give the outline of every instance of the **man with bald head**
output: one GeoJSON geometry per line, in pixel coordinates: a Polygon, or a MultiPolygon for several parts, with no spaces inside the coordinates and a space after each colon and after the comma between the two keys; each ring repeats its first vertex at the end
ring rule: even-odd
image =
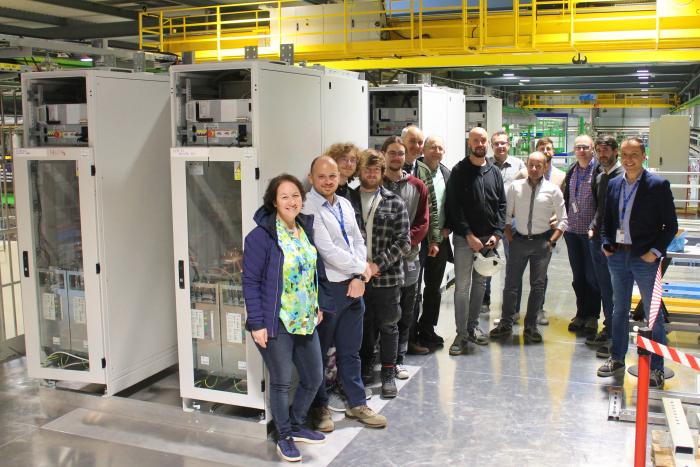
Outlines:
{"type": "MultiPolygon", "coordinates": [[[[322,353],[325,358],[331,344],[335,342],[338,374],[353,417],[370,426],[386,426],[386,419],[367,407],[365,390],[361,377],[361,366],[359,352],[362,341],[364,306],[363,297],[365,286],[371,275],[366,258],[366,247],[351,204],[346,198],[336,195],[339,178],[339,169],[335,161],[330,156],[320,156],[312,162],[308,180],[312,187],[307,196],[303,209],[304,214],[314,215],[313,235],[316,248],[325,266],[326,278],[318,277],[321,281],[326,280],[334,302],[334,311],[326,313],[318,329],[322,353]]],[[[325,432],[333,431],[334,425],[330,414],[325,384],[321,384],[311,410],[311,418],[318,430],[325,432]]]]}
{"type": "Polygon", "coordinates": [[[516,303],[526,266],[530,263],[530,291],[524,325],[524,338],[526,342],[542,343],[542,336],[537,328],[538,321],[537,316],[544,297],[545,280],[552,250],[567,225],[567,216],[562,193],[558,187],[544,178],[547,165],[547,158],[542,152],[534,152],[528,156],[527,164],[528,176],[526,180],[513,181],[506,194],[507,202],[505,232],[505,237],[510,243],[509,257],[507,262],[501,319],[497,327],[490,332],[490,337],[495,338],[510,335],[512,331],[513,316],[516,312],[516,303]],[[557,223],[552,233],[550,229],[550,219],[556,215],[557,223]],[[511,220],[516,220],[514,233],[511,220]]]}
{"type": "Polygon", "coordinates": [[[601,297],[590,250],[590,243],[588,237],[588,231],[595,214],[595,201],[592,182],[596,172],[596,162],[593,156],[594,147],[592,138],[587,135],[578,135],[574,141],[574,154],[577,160],[569,168],[566,175],[563,191],[568,217],[568,228],[564,235],[567,248],[569,261],[573,277],[572,285],[576,298],[576,313],[568,327],[570,332],[584,331],[589,336],[597,334],[601,303],[601,297]]]}
{"type": "Polygon", "coordinates": [[[506,199],[503,181],[500,171],[486,159],[488,136],[484,129],[476,127],[469,132],[468,141],[469,154],[453,168],[446,190],[446,212],[449,226],[453,233],[455,280],[455,320],[458,334],[449,350],[450,355],[459,355],[467,352],[469,341],[481,345],[487,345],[489,341],[487,336],[479,327],[479,314],[485,290],[485,277],[481,275],[473,268],[474,254],[496,248],[505,228],[506,199]]]}

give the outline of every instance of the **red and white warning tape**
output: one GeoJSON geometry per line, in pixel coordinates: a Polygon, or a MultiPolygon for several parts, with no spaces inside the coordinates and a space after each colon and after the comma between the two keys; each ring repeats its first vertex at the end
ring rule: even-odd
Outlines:
{"type": "Polygon", "coordinates": [[[637,336],[637,346],[641,347],[655,354],[674,361],[675,362],[691,368],[697,371],[700,371],[700,361],[697,357],[656,342],[638,335],[637,336]]]}

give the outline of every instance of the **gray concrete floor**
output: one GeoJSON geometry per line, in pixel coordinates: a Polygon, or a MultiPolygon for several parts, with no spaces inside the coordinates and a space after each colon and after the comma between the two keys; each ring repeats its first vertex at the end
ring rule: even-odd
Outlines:
{"type": "MultiPolygon", "coordinates": [[[[565,330],[575,310],[565,249],[561,245],[551,264],[545,309],[549,311],[550,326],[543,327],[544,345],[525,345],[520,334],[522,326],[517,325],[513,337],[474,349],[470,354],[451,358],[446,350],[454,336],[452,289],[444,297],[438,333],[446,339],[446,347],[425,357],[409,357],[407,363],[421,368],[382,410],[391,424],[384,430],[358,429],[342,430],[325,445],[303,448],[312,464],[349,465],[534,465],[631,465],[633,457],[634,424],[607,420],[609,387],[623,385],[629,404],[637,381],[629,374],[618,380],[596,377],[596,369],[603,361],[578,337],[565,330]],[[334,447],[340,452],[336,457],[315,454],[334,447]]],[[[139,443],[124,444],[116,438],[104,440],[41,429],[56,418],[45,411],[39,400],[40,382],[27,377],[24,358],[0,364],[0,464],[4,467],[25,466],[150,466],[267,465],[277,462],[272,443],[226,439],[214,433],[175,433],[172,427],[116,420],[110,422],[139,437],[139,443]],[[201,453],[207,450],[231,454],[217,463],[201,453]]],[[[694,371],[670,363],[677,376],[667,381],[666,390],[696,392],[694,371]]],[[[494,278],[491,315],[482,315],[482,327],[487,331],[500,313],[502,273],[494,278]]],[[[698,334],[671,332],[669,344],[698,353],[698,334]]],[[[675,281],[696,281],[697,269],[672,266],[665,279],[675,281]]],[[[635,363],[636,356],[630,349],[628,365],[635,363]]]]}

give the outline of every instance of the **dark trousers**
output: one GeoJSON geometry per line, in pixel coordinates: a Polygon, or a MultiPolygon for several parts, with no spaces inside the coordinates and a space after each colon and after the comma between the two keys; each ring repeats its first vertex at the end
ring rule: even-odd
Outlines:
{"type": "MultiPolygon", "coordinates": [[[[324,359],[324,370],[327,363],[327,354],[330,347],[335,343],[336,353],[336,364],[341,385],[351,408],[365,404],[365,394],[364,385],[361,378],[361,363],[359,353],[363,337],[363,320],[365,309],[363,298],[349,298],[347,294],[349,281],[339,283],[329,282],[329,288],[334,300],[335,309],[333,313],[328,312],[324,314],[324,318],[318,329],[322,355],[324,359]]],[[[325,382],[321,382],[313,406],[328,406],[328,397],[325,382]]]]}
{"type": "Polygon", "coordinates": [[[439,246],[439,253],[434,257],[427,257],[424,272],[424,282],[422,312],[417,325],[419,332],[423,329],[431,329],[437,325],[439,316],[441,301],[441,286],[451,246],[449,242],[449,238],[445,238],[439,246]]]}
{"type": "Polygon", "coordinates": [[[591,246],[590,250],[593,266],[599,288],[602,301],[604,320],[603,325],[611,331],[613,308],[613,288],[610,273],[608,266],[608,260],[602,251],[601,245],[601,241],[599,237],[595,237],[589,241],[591,246]]]}
{"type": "Polygon", "coordinates": [[[283,323],[279,322],[279,335],[268,339],[266,348],[258,348],[268,369],[270,378],[270,410],[280,438],[285,438],[295,431],[304,423],[306,414],[323,379],[323,373],[321,353],[318,335],[316,331],[311,335],[294,335],[288,333],[283,323]],[[299,383],[296,389],[293,404],[289,407],[289,394],[292,384],[292,366],[296,367],[299,378],[299,383]]]}
{"type": "Polygon", "coordinates": [[[512,325],[513,317],[516,311],[516,306],[518,291],[522,291],[522,280],[528,261],[530,265],[530,290],[526,315],[524,320],[525,328],[536,328],[538,312],[541,310],[544,297],[546,274],[551,255],[547,241],[549,236],[542,236],[531,240],[516,234],[510,246],[510,253],[506,268],[506,276],[503,294],[502,321],[512,325]]]}
{"type": "MultiPolygon", "coordinates": [[[[490,305],[491,299],[491,281],[492,277],[490,276],[486,278],[486,288],[483,302],[490,305]]],[[[516,302],[515,313],[519,313],[521,304],[522,294],[522,283],[520,283],[517,293],[517,298],[516,302]]],[[[510,251],[510,244],[505,236],[502,239],[504,251],[504,255],[507,262],[509,257],[510,251]]],[[[546,289],[546,283],[545,286],[546,289]]]]}
{"type": "Polygon", "coordinates": [[[573,277],[572,286],[576,296],[576,305],[577,307],[576,316],[582,320],[595,319],[599,318],[601,302],[600,290],[598,286],[596,278],[590,251],[590,243],[586,234],[578,234],[567,232],[564,233],[570,264],[573,277]]]}
{"type": "Polygon", "coordinates": [[[371,280],[366,288],[364,297],[366,310],[365,309],[362,345],[360,355],[363,365],[369,365],[373,360],[375,343],[379,337],[380,359],[382,366],[395,366],[397,356],[399,332],[397,327],[401,316],[400,299],[400,286],[386,287],[373,287],[371,280]]]}
{"type": "Polygon", "coordinates": [[[414,319],[415,311],[415,307],[419,283],[416,281],[414,284],[401,288],[400,306],[401,308],[401,317],[398,323],[399,339],[398,343],[397,358],[396,363],[403,364],[404,358],[407,352],[411,328],[414,319]]]}

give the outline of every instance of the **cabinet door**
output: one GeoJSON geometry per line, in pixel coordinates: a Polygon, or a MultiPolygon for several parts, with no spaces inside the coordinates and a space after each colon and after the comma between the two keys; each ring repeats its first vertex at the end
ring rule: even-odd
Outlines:
{"type": "Polygon", "coordinates": [[[262,366],[260,355],[245,328],[246,315],[241,282],[244,237],[251,228],[252,216],[257,204],[257,198],[254,162],[240,156],[253,150],[237,150],[229,148],[198,148],[192,149],[173,150],[171,162],[173,183],[173,209],[177,291],[178,344],[180,363],[181,393],[183,397],[263,409],[265,400],[261,392],[262,366]]]}
{"type": "Polygon", "coordinates": [[[91,174],[92,154],[89,148],[18,149],[16,159],[17,191],[23,195],[18,196],[19,241],[22,258],[22,290],[26,324],[28,367],[31,376],[49,379],[83,382],[104,383],[102,329],[101,303],[99,290],[96,228],[95,187],[94,178],[91,174]]]}

